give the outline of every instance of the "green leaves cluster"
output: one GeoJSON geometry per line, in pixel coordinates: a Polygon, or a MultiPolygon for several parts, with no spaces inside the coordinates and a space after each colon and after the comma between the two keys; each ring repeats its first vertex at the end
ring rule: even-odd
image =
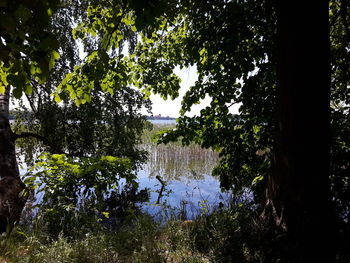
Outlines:
{"type": "Polygon", "coordinates": [[[214,173],[220,176],[223,187],[228,188],[232,187],[238,192],[246,187],[261,187],[264,180],[256,180],[268,172],[270,149],[273,143],[271,137],[275,124],[273,119],[275,90],[274,53],[274,13],[271,6],[265,5],[259,1],[235,2],[217,1],[213,3],[206,1],[180,1],[177,10],[175,19],[171,20],[166,16],[159,17],[157,24],[146,30],[136,49],[138,56],[138,64],[143,67],[142,75],[151,72],[155,76],[157,71],[162,75],[153,78],[159,83],[151,86],[152,91],[165,97],[169,95],[173,97],[177,97],[177,86],[168,81],[165,88],[160,85],[165,77],[171,79],[175,66],[187,67],[195,64],[198,74],[198,79],[185,95],[182,102],[181,116],[177,121],[177,129],[168,131],[165,136],[160,137],[160,142],[166,142],[181,139],[184,144],[194,141],[205,147],[212,147],[220,152],[220,165],[215,169],[214,173]],[[202,109],[199,115],[191,118],[186,116],[193,106],[201,102],[206,97],[211,99],[210,106],[202,109]],[[230,113],[230,108],[236,104],[240,105],[240,115],[236,116],[230,113]],[[170,70],[162,71],[161,65],[165,65],[170,70]],[[270,17],[265,16],[269,13],[270,17]],[[265,154],[256,154],[261,152],[265,154]]]}
{"type": "MultiPolygon", "coordinates": [[[[133,65],[130,58],[122,54],[118,48],[122,48],[123,41],[127,40],[132,43],[135,37],[134,31],[133,12],[124,8],[122,4],[114,6],[111,1],[82,1],[78,3],[65,3],[53,13],[49,20],[50,32],[59,43],[61,55],[50,72],[49,82],[39,83],[32,79],[32,82],[36,84],[31,94],[27,96],[30,106],[30,113],[25,115],[26,127],[45,137],[50,144],[43,149],[56,153],[67,153],[74,156],[87,157],[110,155],[131,159],[135,167],[140,165],[145,159],[146,153],[137,148],[145,121],[140,109],[149,109],[150,102],[144,99],[141,93],[130,87],[135,83],[133,65]],[[105,48],[102,39],[108,37],[110,32],[119,29],[124,38],[119,40],[119,46],[113,45],[105,48]],[[81,46],[78,41],[82,41],[83,47],[87,54],[86,58],[79,58],[81,46]],[[35,124],[39,121],[39,125],[35,124]]],[[[27,104],[22,104],[23,108],[28,109],[27,104]]]]}
{"type": "Polygon", "coordinates": [[[80,39],[84,41],[88,38],[97,38],[100,43],[99,47],[107,51],[111,49],[117,49],[127,35],[133,35],[131,34],[137,30],[134,24],[134,17],[133,12],[125,10],[120,4],[113,5],[111,1],[101,1],[98,3],[91,2],[87,9],[86,19],[79,23],[77,27],[72,30],[73,35],[75,39],[80,39]]]}
{"type": "Polygon", "coordinates": [[[24,183],[36,190],[37,195],[39,199],[37,205],[39,213],[36,220],[43,218],[43,222],[51,233],[56,236],[61,231],[68,235],[72,228],[78,224],[87,224],[89,220],[96,220],[100,217],[104,218],[109,216],[107,211],[106,213],[104,202],[109,195],[114,191],[118,191],[122,188],[121,179],[125,179],[125,184],[132,185],[137,188],[136,176],[133,170],[133,164],[129,159],[112,156],[105,156],[90,158],[79,159],[68,157],[63,154],[53,154],[43,153],[40,157],[40,161],[33,166],[25,178],[24,183]]]}
{"type": "Polygon", "coordinates": [[[23,92],[30,94],[33,90],[31,80],[34,78],[41,83],[47,80],[50,71],[59,57],[58,49],[59,44],[53,33],[49,30],[50,18],[53,13],[59,4],[58,0],[51,1],[41,0],[34,3],[26,1],[11,1],[6,0],[1,1],[0,14],[0,93],[4,93],[6,87],[10,85],[14,87],[13,94],[16,98],[20,98],[23,92]]]}
{"type": "MultiPolygon", "coordinates": [[[[273,1],[238,1],[176,0],[160,1],[120,0],[82,1],[86,9],[80,8],[72,22],[62,13],[63,20],[51,21],[52,31],[48,30],[48,21],[57,6],[57,2],[40,0],[36,6],[18,1],[13,5],[5,0],[0,5],[0,66],[1,93],[7,85],[15,86],[14,95],[19,98],[24,90],[27,94],[37,117],[43,124],[40,132],[56,144],[55,148],[85,157],[108,155],[131,159],[134,164],[140,163],[144,156],[136,147],[144,121],[140,114],[140,109],[149,103],[145,100],[153,92],[165,98],[175,98],[179,95],[180,79],[173,72],[176,67],[196,66],[198,79],[185,95],[176,129],[168,131],[159,136],[160,143],[181,139],[184,145],[194,141],[205,147],[212,147],[220,152],[220,164],[213,172],[220,177],[222,186],[243,194],[246,188],[253,189],[256,202],[261,204],[263,200],[259,199],[273,157],[270,150],[274,146],[275,131],[278,126],[275,120],[276,108],[276,79],[275,64],[277,56],[276,47],[276,19],[273,1]],[[210,98],[210,106],[205,108],[196,116],[189,118],[187,113],[205,98],[210,98]],[[87,55],[81,62],[73,49],[77,47],[75,40],[81,42],[87,55]],[[49,69],[53,69],[51,84],[41,84],[47,78],[49,69]],[[231,114],[232,105],[239,105],[239,115],[231,114]],[[55,39],[59,39],[61,55],[58,59],[58,46],[55,39]],[[30,86],[33,79],[39,88],[30,86]],[[59,104],[54,103],[50,93],[59,104]],[[135,88],[142,90],[142,96],[135,88]]],[[[333,140],[332,151],[332,191],[342,223],[346,225],[349,214],[349,139],[349,78],[350,7],[345,0],[331,0],[330,4],[332,89],[331,94],[333,140]]]]}
{"type": "Polygon", "coordinates": [[[63,99],[68,99],[75,101],[77,106],[91,101],[91,95],[96,86],[103,91],[112,95],[119,90],[126,88],[131,84],[133,84],[132,75],[127,73],[132,71],[132,66],[123,55],[119,55],[118,57],[108,60],[108,54],[103,50],[97,50],[99,51],[94,51],[88,56],[87,61],[80,66],[75,66],[74,71],[67,74],[57,89],[54,95],[56,102],[60,102],[63,99]]]}
{"type": "Polygon", "coordinates": [[[134,73],[134,66],[132,62],[129,58],[124,56],[123,52],[124,42],[128,40],[129,49],[131,50],[136,40],[134,17],[132,10],[126,10],[124,6],[120,3],[111,1],[100,1],[99,3],[91,1],[88,6],[86,12],[81,19],[81,21],[76,27],[72,29],[73,38],[82,42],[87,55],[84,61],[81,65],[76,65],[72,71],[68,73],[58,87],[54,96],[57,102],[62,100],[68,94],[70,98],[75,101],[78,106],[91,100],[90,95],[95,86],[112,95],[116,90],[132,86],[137,86],[137,80],[134,73]]]}
{"type": "MultiPolygon", "coordinates": [[[[81,1],[77,2],[64,2],[37,31],[46,30],[57,42],[58,50],[54,44],[49,47],[60,51],[60,58],[57,53],[51,53],[56,60],[46,67],[48,74],[47,81],[36,78],[36,71],[26,77],[33,88],[26,96],[26,104],[19,100],[20,107],[25,111],[18,119],[20,130],[34,132],[46,139],[42,141],[21,141],[22,151],[25,151],[25,160],[35,164],[37,154],[43,151],[48,151],[54,155],[45,154],[32,169],[32,174],[25,179],[25,183],[33,185],[41,198],[37,201],[41,209],[36,218],[44,217],[44,222],[54,229],[69,231],[72,222],[96,217],[95,213],[104,214],[103,202],[112,191],[121,191],[120,181],[125,180],[127,184],[137,188],[135,172],[146,159],[146,152],[138,147],[146,120],[140,110],[149,109],[150,103],[141,93],[130,86],[135,83],[133,65],[129,57],[124,57],[121,49],[126,38],[131,44],[135,38],[132,12],[126,12],[122,7],[111,9],[110,1],[99,2],[108,5],[101,8],[93,1],[81,1]],[[80,57],[81,41],[87,54],[85,58],[80,57]],[[117,18],[116,25],[109,24],[117,18]],[[110,38],[112,31],[117,33],[110,38]],[[88,210],[90,215],[83,216],[88,210]],[[106,13],[111,12],[111,17],[106,13]]],[[[19,57],[18,63],[23,63],[24,59],[19,57]]],[[[30,48],[35,49],[35,45],[31,43],[30,48]]],[[[32,58],[27,58],[34,63],[32,58]]]]}
{"type": "MultiPolygon", "coordinates": [[[[88,54],[84,62],[80,66],[76,66],[73,71],[66,75],[65,79],[60,84],[55,94],[56,101],[60,101],[65,96],[63,93],[67,92],[71,98],[79,105],[89,101],[88,95],[92,90],[95,85],[101,86],[102,90],[111,94],[116,90],[128,87],[136,87],[142,89],[146,98],[150,96],[150,90],[154,90],[165,98],[169,95],[174,99],[178,94],[180,79],[173,73],[174,63],[179,52],[173,54],[164,60],[160,54],[164,54],[163,49],[167,49],[167,45],[154,45],[155,41],[147,37],[142,32],[139,36],[146,45],[141,48],[136,47],[136,43],[138,42],[135,12],[139,12],[130,9],[117,1],[103,1],[98,3],[91,2],[87,10],[86,19],[73,29],[73,36],[81,41],[84,45],[85,50],[88,54]],[[157,70],[151,70],[149,69],[156,66],[157,70]],[[124,44],[127,42],[128,52],[124,44]],[[155,57],[155,53],[160,55],[155,57]]],[[[180,17],[173,17],[172,15],[167,23],[153,17],[155,23],[161,23],[161,28],[164,32],[179,22],[180,17]]],[[[179,31],[179,35],[165,41],[174,41],[179,48],[182,44],[180,38],[185,36],[186,26],[184,23],[179,31]]],[[[154,38],[162,35],[153,33],[154,38]]]]}
{"type": "Polygon", "coordinates": [[[25,183],[31,183],[34,188],[38,188],[39,192],[44,192],[43,201],[40,205],[46,205],[50,200],[54,200],[63,204],[65,203],[73,205],[77,205],[78,201],[91,198],[102,200],[108,192],[118,187],[120,178],[124,178],[127,183],[131,183],[136,186],[136,177],[132,170],[132,164],[130,160],[112,156],[104,156],[92,158],[80,159],[78,160],[63,154],[53,154],[43,153],[39,158],[40,160],[30,170],[30,175],[25,178],[25,183]]]}
{"type": "Polygon", "coordinates": [[[73,32],[75,37],[81,39],[88,54],[84,62],[65,77],[55,93],[56,102],[66,98],[72,99],[79,105],[89,101],[91,93],[96,86],[103,91],[112,94],[118,90],[131,86],[141,89],[147,99],[151,92],[173,99],[179,95],[180,79],[173,72],[176,66],[185,67],[196,66],[198,73],[198,81],[187,92],[182,103],[181,116],[178,120],[178,128],[174,131],[168,131],[161,141],[165,142],[181,138],[184,144],[195,141],[205,147],[213,147],[221,152],[221,162],[215,173],[221,177],[222,186],[226,188],[234,187],[238,191],[253,185],[257,187],[264,181],[256,178],[263,178],[268,169],[270,152],[273,142],[271,138],[275,125],[273,118],[275,95],[274,44],[275,24],[273,7],[259,1],[239,2],[216,1],[215,4],[201,1],[170,1],[162,4],[157,14],[147,11],[152,4],[147,1],[142,4],[136,1],[129,1],[124,5],[117,1],[91,2],[87,11],[86,18],[73,32]],[[188,111],[207,97],[211,99],[210,106],[202,110],[199,116],[192,118],[185,117],[188,111]],[[241,105],[239,117],[230,113],[230,108],[237,104],[241,105]],[[123,41],[128,41],[129,52],[121,51],[123,41]],[[136,38],[135,29],[142,30],[136,38]]]}

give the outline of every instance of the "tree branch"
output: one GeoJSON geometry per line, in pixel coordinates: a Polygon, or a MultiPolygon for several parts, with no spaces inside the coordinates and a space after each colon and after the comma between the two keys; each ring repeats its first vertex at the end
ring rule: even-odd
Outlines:
{"type": "Polygon", "coordinates": [[[159,193],[156,203],[157,204],[161,203],[160,202],[160,200],[162,196],[164,188],[166,184],[162,179],[161,177],[157,175],[156,178],[161,184],[162,185],[160,190],[159,193]]]}

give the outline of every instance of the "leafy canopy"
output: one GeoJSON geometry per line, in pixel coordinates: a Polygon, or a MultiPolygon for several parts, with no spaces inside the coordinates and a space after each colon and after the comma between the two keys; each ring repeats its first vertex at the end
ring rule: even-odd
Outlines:
{"type": "Polygon", "coordinates": [[[49,24],[50,18],[57,9],[59,4],[58,0],[49,1],[45,0],[32,1],[6,0],[1,0],[0,5],[0,92],[4,93],[6,85],[14,86],[13,95],[19,99],[23,92],[30,94],[33,88],[31,82],[33,76],[37,81],[42,82],[47,80],[49,76],[49,72],[54,66],[55,62],[59,57],[58,49],[59,44],[52,31],[50,31],[49,24]]]}
{"type": "MultiPolygon", "coordinates": [[[[82,199],[96,207],[115,191],[120,191],[120,179],[125,179],[127,184],[137,188],[135,171],[146,159],[146,152],[139,147],[142,132],[147,122],[140,110],[150,108],[150,102],[127,81],[119,82],[119,76],[111,71],[114,67],[104,68],[108,60],[102,61],[94,59],[96,55],[101,58],[112,55],[102,48],[105,40],[89,38],[83,40],[88,57],[83,57],[80,50],[81,46],[75,39],[79,29],[72,30],[93,11],[87,8],[88,0],[74,3],[38,1],[37,6],[33,4],[33,8],[43,7],[37,12],[45,12],[46,20],[40,21],[40,27],[34,28],[19,20],[14,37],[22,30],[28,39],[17,39],[18,47],[11,46],[9,38],[2,41],[9,51],[15,53],[23,46],[28,54],[40,50],[43,57],[54,54],[55,58],[50,65],[39,64],[45,69],[42,75],[35,71],[18,70],[19,68],[5,66],[7,62],[1,58],[4,75],[3,89],[13,88],[13,95],[18,103],[16,123],[13,128],[19,138],[26,137],[18,143],[27,163],[34,166],[26,175],[25,182],[44,193],[40,203],[42,215],[49,216],[53,221],[62,226],[70,218],[82,199]],[[25,78],[25,82],[31,89],[24,93],[21,85],[10,81],[12,75],[25,78]],[[56,44],[45,45],[44,30],[56,44]],[[111,75],[104,80],[100,78],[108,69],[111,75]],[[40,141],[27,140],[31,136],[40,141]],[[80,69],[91,78],[84,77],[80,69]],[[55,6],[51,13],[45,11],[55,6]],[[69,89],[70,84],[77,89],[69,89]],[[32,42],[37,36],[36,45],[32,42]],[[63,215],[60,221],[60,211],[63,215]],[[72,80],[67,79],[72,75],[72,80]]],[[[121,52],[124,42],[133,43],[135,29],[130,26],[123,28],[123,38],[116,56],[122,56],[121,52]]],[[[20,65],[37,65],[34,57],[22,56],[13,58],[12,63],[20,65]]],[[[16,9],[5,7],[0,11],[12,16],[16,9]]],[[[1,28],[0,33],[7,36],[6,30],[1,28]]],[[[31,16],[31,20],[25,20],[29,23],[35,19],[31,16]]],[[[122,23],[128,23],[125,17],[122,23]]],[[[29,2],[27,9],[32,6],[29,2]]]]}
{"type": "MultiPolygon", "coordinates": [[[[67,78],[67,83],[82,74],[79,78],[93,82],[89,69],[85,75],[83,69],[94,64],[94,72],[98,71],[102,80],[114,74],[125,74],[120,82],[126,81],[131,85],[138,87],[147,95],[151,92],[175,99],[179,93],[179,78],[172,72],[176,66],[184,67],[196,66],[198,73],[198,81],[188,91],[182,101],[181,115],[177,122],[177,129],[166,132],[159,136],[160,142],[167,142],[180,139],[185,145],[194,140],[204,147],[212,147],[220,152],[221,160],[214,173],[220,177],[222,187],[234,189],[234,193],[243,194],[247,188],[253,190],[256,202],[261,205],[263,200],[262,190],[269,172],[272,157],[271,150],[275,140],[276,120],[276,74],[275,69],[276,55],[276,11],[272,1],[208,1],[204,0],[188,1],[162,1],[157,11],[151,12],[152,2],[146,1],[142,4],[138,1],[114,1],[91,3],[92,10],[104,9],[103,19],[98,15],[78,26],[79,32],[85,33],[79,38],[109,39],[98,51],[103,50],[103,55],[94,56],[67,78]],[[128,26],[139,33],[129,52],[115,55],[120,39],[119,33],[128,26]],[[185,115],[196,104],[207,97],[211,99],[210,105],[202,110],[198,116],[190,117],[185,115]],[[235,104],[240,105],[239,115],[230,114],[230,108],[235,104]],[[123,6],[128,11],[122,13],[123,6]],[[109,23],[104,22],[107,16],[109,23]]],[[[341,221],[349,216],[349,192],[348,135],[349,127],[348,122],[349,104],[348,100],[350,55],[349,48],[350,36],[349,32],[350,8],[346,1],[336,0],[330,2],[332,89],[331,97],[332,125],[332,194],[336,203],[341,221]]],[[[77,90],[77,86],[62,85],[60,90],[77,90]]]]}

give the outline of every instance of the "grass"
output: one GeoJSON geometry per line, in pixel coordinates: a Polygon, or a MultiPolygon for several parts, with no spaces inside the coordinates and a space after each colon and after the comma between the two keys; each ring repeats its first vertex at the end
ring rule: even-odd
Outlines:
{"type": "MultiPolygon", "coordinates": [[[[210,214],[202,214],[194,220],[184,220],[175,215],[164,224],[156,222],[153,217],[145,213],[131,216],[124,224],[113,230],[102,227],[99,222],[84,235],[66,237],[61,234],[54,238],[50,237],[43,227],[34,227],[32,231],[26,231],[18,227],[10,234],[1,238],[0,243],[0,263],[15,262],[21,263],[28,262],[59,263],[87,263],[148,262],[198,263],[205,262],[264,262],[262,254],[261,241],[258,234],[263,232],[263,228],[252,221],[254,211],[247,208],[249,206],[238,206],[234,207],[216,209],[210,214]]],[[[76,225],[74,233],[82,226],[76,225]]]]}
{"type": "MultiPolygon", "coordinates": [[[[176,125],[174,124],[148,124],[150,125],[148,129],[145,129],[142,135],[142,142],[145,144],[154,144],[154,139],[155,135],[162,131],[167,130],[174,129],[176,125]]],[[[176,144],[180,145],[180,143],[178,142],[173,143],[176,144]]]]}
{"type": "Polygon", "coordinates": [[[68,238],[61,235],[56,239],[51,239],[43,232],[35,232],[28,234],[24,233],[17,228],[8,237],[2,237],[0,249],[0,262],[23,262],[63,263],[67,262],[86,263],[90,263],[138,262],[208,262],[203,254],[192,249],[189,235],[190,231],[189,227],[178,222],[174,221],[162,226],[153,221],[151,217],[145,214],[135,218],[133,224],[129,226],[125,225],[117,231],[96,231],[92,230],[83,237],[79,238],[68,238]]]}

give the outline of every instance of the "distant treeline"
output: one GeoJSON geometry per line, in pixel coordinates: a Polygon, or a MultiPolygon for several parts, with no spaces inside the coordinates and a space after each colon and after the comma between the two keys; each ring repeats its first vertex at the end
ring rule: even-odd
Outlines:
{"type": "Polygon", "coordinates": [[[176,120],[176,118],[170,117],[166,116],[168,117],[156,116],[146,116],[148,120],[176,120]]]}
{"type": "MultiPolygon", "coordinates": [[[[10,120],[14,120],[15,118],[19,116],[25,118],[29,117],[34,113],[32,112],[23,111],[15,110],[10,110],[9,117],[10,120]]],[[[145,117],[149,120],[175,120],[177,119],[172,117],[166,116],[167,117],[162,116],[147,116],[145,117]]]]}

